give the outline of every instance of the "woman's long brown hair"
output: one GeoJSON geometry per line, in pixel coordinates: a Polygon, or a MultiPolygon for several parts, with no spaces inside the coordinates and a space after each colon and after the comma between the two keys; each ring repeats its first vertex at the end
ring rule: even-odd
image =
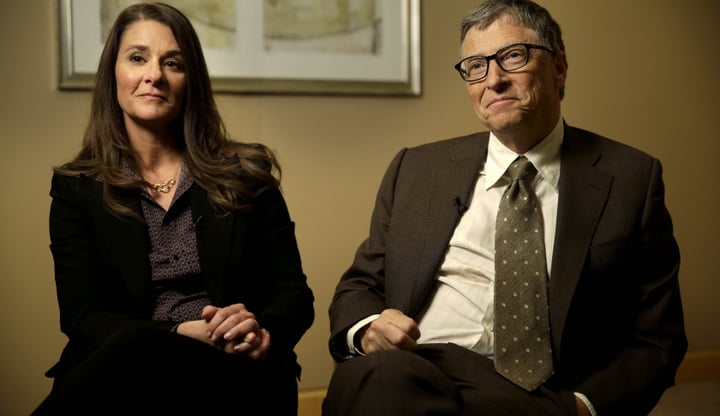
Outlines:
{"type": "Polygon", "coordinates": [[[206,190],[212,203],[225,212],[242,212],[249,209],[254,198],[266,190],[279,187],[281,171],[273,152],[262,144],[240,143],[230,139],[214,100],[209,74],[198,37],[188,18],[174,7],[161,3],[139,3],[124,9],[117,18],[106,40],[96,75],[89,121],[84,136],[81,150],[73,160],[54,169],[57,174],[71,176],[88,175],[102,175],[104,202],[114,213],[137,218],[137,213],[115,200],[112,190],[116,188],[142,189],[147,183],[129,177],[122,172],[120,167],[123,160],[135,168],[134,155],[124,124],[122,110],[117,101],[115,66],[122,34],[130,24],[142,20],[153,20],[166,25],[171,29],[183,55],[187,83],[184,100],[184,108],[174,127],[189,171],[195,182],[206,190]]]}

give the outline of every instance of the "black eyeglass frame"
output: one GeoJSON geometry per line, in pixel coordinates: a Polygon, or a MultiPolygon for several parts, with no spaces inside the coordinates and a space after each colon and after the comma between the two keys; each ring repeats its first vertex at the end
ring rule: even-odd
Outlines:
{"type": "Polygon", "coordinates": [[[485,79],[489,73],[490,61],[495,60],[499,68],[506,72],[511,72],[516,71],[526,66],[530,60],[530,49],[537,49],[544,50],[552,54],[556,53],[555,51],[547,47],[541,45],[521,43],[516,43],[504,47],[498,50],[493,54],[489,56],[477,55],[473,55],[465,58],[458,62],[454,67],[458,72],[463,80],[467,82],[477,82],[485,79]],[[523,64],[510,70],[505,69],[502,64],[497,58],[500,55],[504,52],[510,49],[519,46],[525,47],[527,54],[527,58],[523,64]],[[480,77],[471,79],[467,78],[467,72],[462,67],[464,62],[474,59],[477,59],[482,58],[486,60],[487,64],[485,68],[485,73],[480,77]]]}

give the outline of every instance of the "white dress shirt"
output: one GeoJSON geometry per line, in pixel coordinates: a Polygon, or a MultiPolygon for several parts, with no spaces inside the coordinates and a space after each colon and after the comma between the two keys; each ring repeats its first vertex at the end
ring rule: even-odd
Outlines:
{"type": "MultiPolygon", "coordinates": [[[[510,181],[506,173],[507,168],[519,155],[507,148],[491,133],[489,141],[487,159],[483,169],[479,174],[470,202],[452,236],[443,261],[437,273],[434,289],[418,319],[421,335],[417,343],[454,343],[488,357],[493,358],[494,334],[494,293],[495,221],[500,200],[510,181]]],[[[547,262],[549,275],[554,241],[558,200],[558,184],[560,173],[560,150],[563,134],[563,124],[561,118],[550,134],[540,143],[523,155],[533,163],[538,172],[530,185],[536,193],[542,211],[547,262]]]]}

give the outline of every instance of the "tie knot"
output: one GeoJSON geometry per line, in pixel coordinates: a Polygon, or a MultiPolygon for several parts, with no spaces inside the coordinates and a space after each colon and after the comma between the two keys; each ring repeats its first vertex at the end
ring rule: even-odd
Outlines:
{"type": "Polygon", "coordinates": [[[536,176],[537,171],[532,163],[524,156],[519,156],[516,160],[511,163],[507,170],[513,182],[517,180],[525,180],[527,184],[536,176]]]}

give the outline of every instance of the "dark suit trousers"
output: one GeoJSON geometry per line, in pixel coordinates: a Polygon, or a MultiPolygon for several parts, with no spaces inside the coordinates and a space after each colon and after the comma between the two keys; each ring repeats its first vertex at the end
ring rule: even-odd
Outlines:
{"type": "Polygon", "coordinates": [[[55,380],[51,393],[34,412],[32,416],[51,415],[209,414],[237,414],[260,411],[275,415],[297,415],[297,382],[292,370],[282,372],[244,357],[228,354],[212,346],[169,331],[141,330],[121,333],[109,340],[99,349],[67,374],[55,380]]]}
{"type": "Polygon", "coordinates": [[[575,398],[571,391],[554,392],[544,386],[530,393],[508,381],[494,370],[493,362],[487,358],[454,344],[428,344],[419,346],[415,351],[385,351],[354,358],[344,362],[336,368],[331,380],[323,407],[323,415],[328,416],[367,416],[466,415],[470,416],[575,415],[575,398]]]}

